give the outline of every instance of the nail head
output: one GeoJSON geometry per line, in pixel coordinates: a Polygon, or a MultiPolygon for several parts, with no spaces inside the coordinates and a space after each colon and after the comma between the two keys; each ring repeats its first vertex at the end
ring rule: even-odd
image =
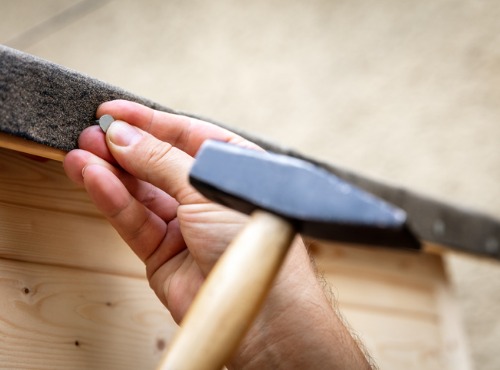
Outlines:
{"type": "Polygon", "coordinates": [[[104,132],[106,133],[109,127],[115,120],[112,115],[104,115],[100,117],[98,121],[99,125],[104,132]]]}

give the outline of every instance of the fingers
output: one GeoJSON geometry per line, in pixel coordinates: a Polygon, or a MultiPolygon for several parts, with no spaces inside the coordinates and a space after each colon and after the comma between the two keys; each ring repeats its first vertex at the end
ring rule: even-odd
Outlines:
{"type": "Polygon", "coordinates": [[[83,183],[90,197],[97,207],[110,222],[124,240],[138,256],[142,261],[146,261],[161,244],[165,237],[167,232],[167,224],[157,215],[142,204],[131,195],[120,180],[106,167],[99,165],[92,164],[85,167],[83,174],[83,183]]]}
{"type": "Polygon", "coordinates": [[[67,154],[63,162],[63,166],[66,173],[70,179],[78,185],[83,186],[83,171],[86,166],[94,164],[103,166],[113,173],[118,176],[120,171],[109,163],[103,159],[87,151],[78,149],[72,151],[67,154]]]}
{"type": "MultiPolygon", "coordinates": [[[[139,104],[122,100],[118,100],[101,104],[96,115],[111,114],[116,120],[123,120],[141,129],[137,132],[146,132],[152,135],[139,135],[146,138],[147,144],[143,144],[132,147],[122,142],[118,144],[113,141],[123,135],[108,134],[105,146],[103,134],[99,130],[97,126],[86,129],[82,134],[79,141],[80,147],[86,149],[108,161],[115,161],[127,171],[145,181],[150,182],[164,190],[182,203],[186,203],[188,198],[192,199],[196,203],[205,202],[204,198],[198,195],[188,184],[187,175],[195,155],[204,140],[209,139],[219,140],[256,149],[260,149],[254,144],[229,131],[212,124],[184,116],[157,111],[139,104]],[[154,136],[159,140],[151,140],[154,136]]],[[[129,134],[133,135],[132,129],[129,134]]]]}
{"type": "Polygon", "coordinates": [[[185,152],[191,156],[194,156],[203,142],[208,139],[213,139],[243,146],[258,149],[256,145],[229,131],[213,124],[185,116],[157,111],[139,104],[122,100],[117,100],[104,103],[98,108],[97,115],[99,117],[105,114],[111,114],[115,119],[125,121],[143,130],[148,132],[160,140],[165,141],[185,152]]]}
{"type": "Polygon", "coordinates": [[[86,168],[92,165],[98,165],[103,167],[116,176],[124,185],[130,194],[140,202],[167,222],[176,217],[178,204],[176,200],[171,197],[163,191],[148,183],[139,180],[127,173],[118,169],[94,154],[84,150],[73,150],[67,154],[63,164],[66,173],[70,179],[81,186],[84,186],[84,181],[83,174],[86,168]]]}
{"type": "Polygon", "coordinates": [[[188,174],[193,162],[193,158],[184,152],[168,143],[159,140],[150,134],[123,121],[114,121],[108,129],[106,136],[107,145],[112,155],[123,169],[139,179],[150,183],[166,192],[174,198],[181,204],[198,203],[208,202],[188,183],[188,174]]]}
{"type": "Polygon", "coordinates": [[[87,128],[83,130],[78,139],[78,144],[79,148],[90,152],[101,158],[107,162],[112,164],[116,164],[116,162],[109,151],[106,144],[105,134],[102,130],[99,125],[94,125],[87,128]]]}

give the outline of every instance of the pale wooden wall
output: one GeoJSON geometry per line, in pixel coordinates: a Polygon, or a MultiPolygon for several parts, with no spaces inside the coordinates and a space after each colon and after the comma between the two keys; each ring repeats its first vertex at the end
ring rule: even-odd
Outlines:
{"type": "Polygon", "coordinates": [[[380,368],[385,370],[442,369],[472,369],[460,317],[440,255],[424,254],[378,249],[357,248],[331,244],[319,244],[313,243],[312,248],[319,270],[330,284],[338,302],[338,307],[354,330],[360,337],[380,368]]]}
{"type": "MultiPolygon", "coordinates": [[[[91,204],[84,192],[73,185],[65,176],[60,162],[36,160],[16,152],[0,148],[0,330],[0,368],[74,369],[153,369],[176,329],[169,315],[150,290],[144,275],[143,266],[91,204]]],[[[311,248],[319,269],[330,283],[344,315],[383,369],[470,369],[461,327],[440,256],[351,248],[312,242],[311,248]]]]}
{"type": "Polygon", "coordinates": [[[52,161],[42,162],[27,158],[16,152],[0,150],[0,368],[43,369],[153,369],[158,362],[162,351],[172,336],[175,326],[170,316],[149,288],[142,264],[98,213],[82,191],[76,188],[65,176],[60,163],[52,161]]]}

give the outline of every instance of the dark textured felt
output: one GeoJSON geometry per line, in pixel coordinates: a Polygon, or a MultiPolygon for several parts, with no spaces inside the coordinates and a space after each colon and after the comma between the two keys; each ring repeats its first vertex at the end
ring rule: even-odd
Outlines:
{"type": "Polygon", "coordinates": [[[118,88],[60,66],[4,46],[0,46],[0,130],[18,136],[53,147],[64,150],[70,150],[76,147],[78,135],[85,127],[94,124],[96,108],[103,102],[119,98],[135,101],[157,109],[173,112],[172,110],[118,88]]]}
{"type": "MultiPolygon", "coordinates": [[[[124,99],[137,102],[158,110],[174,113],[180,113],[174,110],[91,77],[42,59],[5,46],[0,45],[0,131],[24,138],[42,144],[67,151],[77,148],[77,138],[83,129],[94,124],[96,119],[95,114],[98,107],[103,102],[118,99],[124,99]]],[[[237,132],[265,148],[280,151],[285,151],[273,144],[265,142],[256,137],[244,133],[237,132]]],[[[187,113],[181,113],[191,117],[200,118],[226,128],[227,126],[207,118],[187,113]]]]}
{"type": "MultiPolygon", "coordinates": [[[[39,58],[0,45],[0,131],[8,133],[63,150],[70,150],[76,148],[78,135],[87,126],[95,124],[95,111],[102,102],[120,98],[135,101],[156,109],[175,113],[173,110],[100,81],[39,58]]],[[[487,255],[500,259],[500,223],[489,216],[457,208],[396,187],[386,185],[332,165],[318,162],[293,151],[275,145],[244,133],[238,133],[266,149],[308,160],[367,191],[372,193],[389,202],[404,209],[409,215],[409,225],[419,238],[441,244],[450,246],[472,253],[487,255]],[[453,232],[436,233],[436,221],[450,229],[454,226],[453,232]]]]}

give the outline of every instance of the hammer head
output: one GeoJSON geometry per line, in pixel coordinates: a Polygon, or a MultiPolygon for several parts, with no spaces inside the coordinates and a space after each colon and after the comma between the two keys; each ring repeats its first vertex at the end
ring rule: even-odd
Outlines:
{"type": "Polygon", "coordinates": [[[393,247],[419,248],[419,243],[406,227],[406,212],[340,179],[336,176],[308,162],[288,156],[248,149],[225,143],[207,140],[199,151],[190,173],[190,182],[200,192],[209,199],[231,208],[248,214],[258,208],[280,216],[290,221],[298,232],[317,238],[362,244],[374,244],[393,247]]]}

